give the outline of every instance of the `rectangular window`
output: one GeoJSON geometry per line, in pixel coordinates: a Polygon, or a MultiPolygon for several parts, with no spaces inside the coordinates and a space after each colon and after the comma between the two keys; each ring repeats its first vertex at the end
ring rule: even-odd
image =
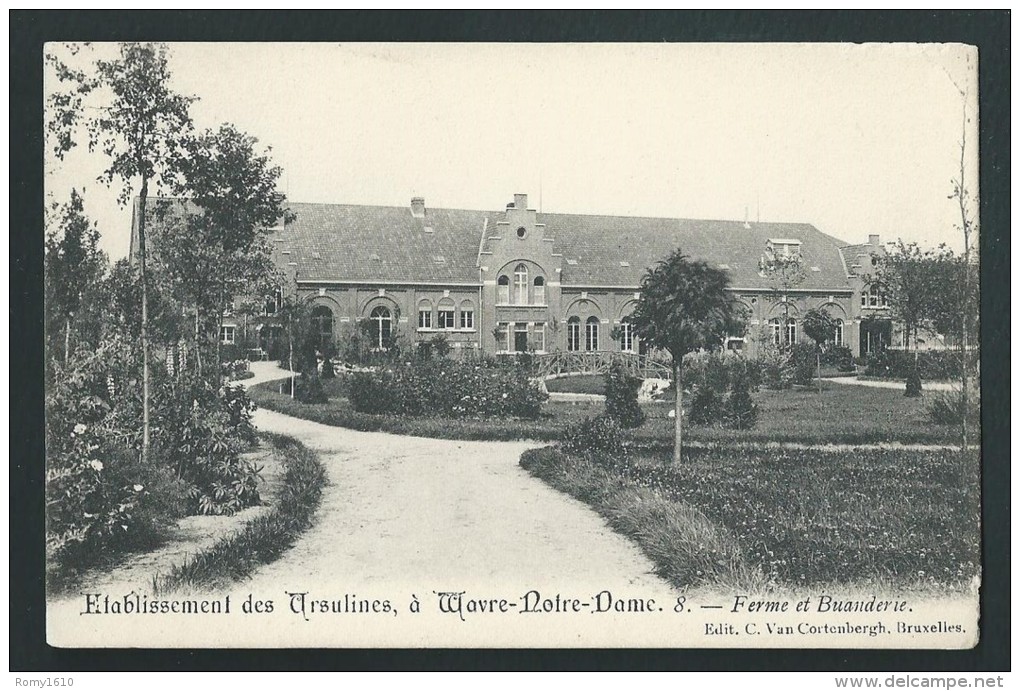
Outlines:
{"type": "Polygon", "coordinates": [[[576,320],[568,321],[567,346],[568,351],[576,351],[580,350],[580,322],[576,320]]]}
{"type": "Polygon", "coordinates": [[[545,352],[545,324],[536,324],[534,327],[534,349],[539,352],[545,352]]]}
{"type": "Polygon", "coordinates": [[[468,310],[462,309],[460,315],[460,329],[474,329],[473,312],[472,310],[468,310]]]}
{"type": "Polygon", "coordinates": [[[545,293],[545,283],[537,278],[534,287],[534,304],[538,305],[542,305],[546,304],[545,293]]]}
{"type": "Polygon", "coordinates": [[[621,350],[625,352],[633,352],[634,349],[633,344],[633,328],[631,323],[627,321],[621,322],[621,350]]]}
{"type": "Polygon", "coordinates": [[[508,304],[510,300],[510,289],[509,280],[504,276],[500,277],[500,282],[497,286],[497,304],[508,304]]]}
{"type": "Polygon", "coordinates": [[[599,348],[599,323],[597,319],[590,319],[586,322],[586,350],[591,351],[597,351],[599,348]]]}
{"type": "Polygon", "coordinates": [[[432,311],[429,309],[420,309],[418,315],[418,329],[428,329],[432,328],[432,311]]]}
{"type": "Polygon", "coordinates": [[[440,329],[455,329],[455,313],[453,309],[441,309],[438,313],[438,325],[440,329]]]}
{"type": "Polygon", "coordinates": [[[226,345],[233,345],[235,342],[235,336],[236,330],[234,326],[222,326],[220,329],[220,343],[226,345]]]}

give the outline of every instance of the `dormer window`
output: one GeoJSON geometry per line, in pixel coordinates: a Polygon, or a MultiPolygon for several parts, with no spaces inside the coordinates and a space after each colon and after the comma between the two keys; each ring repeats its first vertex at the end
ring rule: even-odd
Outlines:
{"type": "Polygon", "coordinates": [[[766,252],[773,257],[794,257],[800,255],[802,242],[798,239],[792,238],[769,238],[766,243],[766,252]]]}

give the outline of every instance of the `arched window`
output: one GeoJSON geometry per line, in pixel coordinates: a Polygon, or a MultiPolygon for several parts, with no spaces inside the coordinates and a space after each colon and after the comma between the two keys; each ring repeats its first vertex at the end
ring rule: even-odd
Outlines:
{"type": "Polygon", "coordinates": [[[598,317],[592,316],[587,319],[585,327],[586,343],[586,350],[591,351],[597,351],[599,348],[599,321],[598,317]]]}
{"type": "Polygon", "coordinates": [[[634,352],[634,338],[633,325],[630,316],[628,316],[621,321],[620,328],[620,347],[622,352],[634,352]]]}
{"type": "Polygon", "coordinates": [[[497,304],[508,304],[510,300],[510,282],[508,276],[504,275],[499,275],[497,282],[497,304]]]}
{"type": "Polygon", "coordinates": [[[515,268],[514,275],[514,304],[528,304],[528,272],[527,268],[524,264],[520,264],[515,268]]]}
{"type": "Polygon", "coordinates": [[[567,322],[567,351],[576,351],[580,350],[580,319],[576,316],[571,316],[567,322]]]}
{"type": "Polygon", "coordinates": [[[311,319],[313,332],[316,337],[317,348],[324,352],[332,347],[333,335],[333,316],[332,312],[328,307],[320,305],[314,308],[312,312],[311,319]]]}
{"type": "Polygon", "coordinates": [[[533,303],[539,305],[544,305],[546,301],[545,292],[545,280],[543,276],[536,276],[534,280],[534,286],[533,303]]]}
{"type": "Polygon", "coordinates": [[[452,329],[456,328],[455,319],[455,308],[453,299],[445,298],[439,302],[438,309],[438,328],[443,329],[452,329]]]}
{"type": "Polygon", "coordinates": [[[433,327],[432,314],[432,306],[430,300],[421,300],[418,305],[418,329],[430,329],[433,327]]]}
{"type": "Polygon", "coordinates": [[[773,343],[778,346],[782,344],[781,322],[779,318],[774,318],[769,320],[769,326],[773,343]]]}
{"type": "Polygon", "coordinates": [[[787,344],[794,345],[797,341],[797,331],[796,320],[793,318],[788,318],[786,326],[787,332],[787,344]]]}
{"type": "Polygon", "coordinates": [[[833,341],[835,346],[842,346],[844,342],[844,323],[842,319],[836,319],[834,323],[835,324],[833,341]]]}
{"type": "Polygon", "coordinates": [[[383,306],[378,306],[372,310],[370,315],[371,333],[373,347],[381,349],[387,347],[392,331],[392,318],[390,310],[383,306]]]}

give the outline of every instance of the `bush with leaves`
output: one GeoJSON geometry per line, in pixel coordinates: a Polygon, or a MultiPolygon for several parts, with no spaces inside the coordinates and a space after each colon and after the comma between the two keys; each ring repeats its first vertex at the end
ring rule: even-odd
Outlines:
{"type": "Polygon", "coordinates": [[[791,352],[786,348],[776,345],[767,336],[759,341],[759,352],[757,361],[761,374],[761,382],[763,386],[775,390],[783,390],[791,388],[794,382],[795,374],[791,352]]]}
{"type": "Polygon", "coordinates": [[[854,359],[851,349],[847,346],[829,346],[822,352],[821,359],[822,366],[829,366],[837,368],[841,372],[855,372],[854,359]]]}
{"type": "Polygon", "coordinates": [[[642,380],[629,374],[620,362],[613,362],[605,378],[605,397],[606,415],[615,420],[624,428],[633,428],[638,427],[645,421],[645,415],[638,403],[638,391],[642,380]]]}
{"type": "Polygon", "coordinates": [[[687,355],[684,359],[685,372],[684,377],[685,386],[692,389],[708,385],[721,395],[729,390],[737,377],[744,377],[753,391],[761,384],[761,367],[759,362],[735,353],[726,351],[700,351],[687,355]]]}
{"type": "Polygon", "coordinates": [[[794,379],[794,383],[802,385],[809,385],[817,373],[819,350],[815,344],[811,343],[796,343],[791,348],[791,356],[794,379]]]}
{"type": "Polygon", "coordinates": [[[910,373],[906,381],[905,396],[914,398],[922,396],[922,384],[918,368],[915,367],[910,373]]]}
{"type": "Polygon", "coordinates": [[[724,407],[723,400],[719,393],[712,387],[707,385],[702,385],[695,388],[691,402],[689,418],[692,423],[698,425],[712,425],[722,422],[724,407]]]}
{"type": "MultiPolygon", "coordinates": [[[[962,390],[956,390],[936,392],[927,406],[926,410],[929,420],[935,424],[942,425],[960,425],[963,419],[964,401],[962,390]]],[[[980,424],[980,412],[979,395],[976,390],[972,390],[967,402],[968,421],[976,425],[980,424]]]]}
{"type": "Polygon", "coordinates": [[[601,460],[618,461],[624,458],[626,454],[623,429],[618,421],[606,415],[602,415],[595,417],[587,417],[580,422],[569,426],[563,431],[560,446],[567,453],[588,458],[597,458],[601,460]]]}
{"type": "Polygon", "coordinates": [[[77,356],[65,365],[55,364],[53,380],[48,384],[46,399],[46,486],[47,552],[56,564],[74,569],[93,563],[116,551],[151,545],[163,537],[187,506],[187,485],[173,473],[165,457],[155,451],[143,465],[138,450],[140,401],[130,384],[137,373],[125,365],[131,361],[129,348],[114,338],[101,345],[98,351],[77,356]]]}
{"type": "Polygon", "coordinates": [[[256,436],[250,419],[254,408],[243,389],[229,386],[216,390],[207,382],[196,378],[185,378],[180,381],[164,380],[156,395],[155,408],[157,413],[154,445],[172,465],[177,475],[190,486],[190,513],[229,515],[260,502],[258,487],[260,468],[240,457],[250,447],[256,436]]]}
{"type": "Polygon", "coordinates": [[[512,417],[536,419],[548,395],[530,378],[524,369],[516,367],[486,367],[481,364],[445,359],[433,359],[428,361],[419,360],[375,372],[358,373],[351,379],[348,391],[349,399],[357,412],[411,416],[484,417],[512,417]]]}
{"type": "Polygon", "coordinates": [[[751,398],[748,381],[743,377],[738,377],[733,383],[731,391],[726,401],[723,419],[724,427],[741,430],[753,428],[756,423],[758,415],[758,408],[751,398]]]}
{"type": "Polygon", "coordinates": [[[306,404],[320,404],[328,402],[328,397],[323,387],[321,379],[315,371],[302,373],[297,379],[296,385],[295,398],[299,401],[306,404]]]}

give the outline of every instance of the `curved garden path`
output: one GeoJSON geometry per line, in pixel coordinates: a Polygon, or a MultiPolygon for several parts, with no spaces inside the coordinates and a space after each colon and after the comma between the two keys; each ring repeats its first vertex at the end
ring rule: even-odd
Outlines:
{"type": "MultiPolygon", "coordinates": [[[[669,585],[651,573],[653,565],[634,543],[613,532],[594,511],[527,474],[519,465],[520,454],[536,445],[525,442],[477,442],[419,438],[333,427],[261,409],[254,414],[258,429],[293,436],[320,454],[330,479],[314,524],[281,559],[260,569],[245,587],[257,592],[297,583],[307,590],[319,586],[361,587],[413,581],[434,590],[484,588],[491,593],[520,594],[532,588],[569,587],[573,591],[586,586],[671,592],[669,585]]],[[[255,363],[256,377],[243,382],[248,385],[287,375],[270,363],[255,363]]]]}

